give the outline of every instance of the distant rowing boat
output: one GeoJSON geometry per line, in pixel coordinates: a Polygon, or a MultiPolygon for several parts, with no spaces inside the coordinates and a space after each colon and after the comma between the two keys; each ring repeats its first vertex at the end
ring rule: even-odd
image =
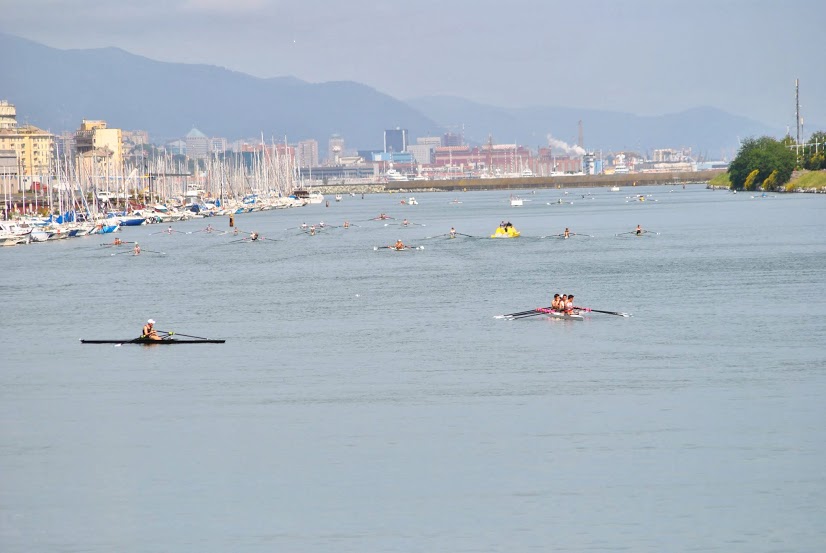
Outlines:
{"type": "Polygon", "coordinates": [[[116,340],[90,340],[80,339],[81,343],[86,344],[129,344],[162,345],[185,344],[208,343],[217,344],[226,342],[222,339],[174,339],[174,338],[158,340],[153,340],[142,338],[134,338],[136,339],[116,340]]]}

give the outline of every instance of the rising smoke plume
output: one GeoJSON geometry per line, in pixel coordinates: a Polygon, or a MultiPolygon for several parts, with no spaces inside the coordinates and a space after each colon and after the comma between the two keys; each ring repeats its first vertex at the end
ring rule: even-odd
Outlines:
{"type": "Polygon", "coordinates": [[[587,152],[582,148],[575,145],[574,146],[570,145],[564,141],[554,138],[551,134],[547,134],[547,139],[549,147],[554,149],[561,150],[566,154],[571,155],[575,155],[582,156],[587,152]]]}

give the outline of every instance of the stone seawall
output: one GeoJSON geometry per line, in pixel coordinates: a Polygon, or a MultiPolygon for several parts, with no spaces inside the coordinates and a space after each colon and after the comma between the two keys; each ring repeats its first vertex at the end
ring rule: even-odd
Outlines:
{"type": "Polygon", "coordinates": [[[554,188],[624,187],[658,185],[676,185],[692,183],[706,183],[725,170],[710,170],[710,171],[663,173],[643,173],[612,175],[573,175],[545,177],[439,180],[411,181],[397,181],[385,183],[333,184],[312,187],[312,189],[326,195],[340,194],[344,196],[350,193],[358,194],[398,192],[409,193],[434,191],[487,190],[511,190],[554,188]]]}

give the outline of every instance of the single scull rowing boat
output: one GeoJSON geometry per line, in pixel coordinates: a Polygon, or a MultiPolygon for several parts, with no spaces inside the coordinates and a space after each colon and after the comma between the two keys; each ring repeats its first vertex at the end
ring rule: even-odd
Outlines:
{"type": "Polygon", "coordinates": [[[90,340],[80,339],[81,343],[88,344],[129,344],[161,345],[184,344],[209,343],[215,344],[226,342],[222,339],[181,339],[173,338],[158,340],[154,340],[142,338],[134,338],[136,339],[116,340],[90,340]]]}

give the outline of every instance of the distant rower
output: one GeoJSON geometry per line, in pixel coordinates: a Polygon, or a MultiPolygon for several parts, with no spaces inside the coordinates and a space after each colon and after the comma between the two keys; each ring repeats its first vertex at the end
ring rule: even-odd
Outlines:
{"type": "Polygon", "coordinates": [[[153,319],[149,319],[143,327],[141,337],[142,339],[155,340],[161,340],[154,328],[155,321],[153,319]]]}

